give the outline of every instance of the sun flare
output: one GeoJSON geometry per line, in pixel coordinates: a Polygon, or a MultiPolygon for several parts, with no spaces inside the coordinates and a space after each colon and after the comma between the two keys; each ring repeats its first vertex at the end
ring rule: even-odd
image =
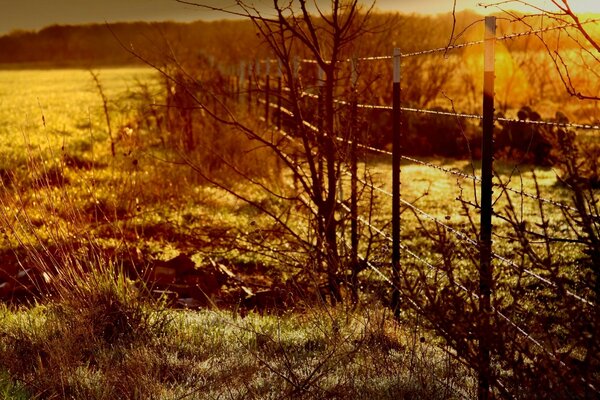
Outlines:
{"type": "MultiPolygon", "coordinates": [[[[559,11],[559,6],[564,8],[566,2],[574,13],[580,14],[589,13],[600,13],[600,1],[594,0],[529,0],[522,1],[517,0],[456,0],[456,11],[467,10],[473,10],[480,13],[491,13],[502,10],[512,10],[527,13],[537,13],[542,9],[548,11],[559,11]]],[[[414,0],[406,0],[399,2],[396,0],[377,0],[376,7],[382,10],[393,11],[398,11],[408,13],[422,13],[429,14],[444,13],[452,11],[454,4],[453,0],[432,0],[425,2],[414,0]]]]}
{"type": "Polygon", "coordinates": [[[529,12],[535,12],[541,9],[551,11],[559,11],[559,9],[566,9],[568,6],[574,13],[600,13],[600,2],[596,0],[532,0],[524,2],[518,1],[514,1],[504,2],[500,7],[507,9],[514,9],[518,11],[529,12]]]}

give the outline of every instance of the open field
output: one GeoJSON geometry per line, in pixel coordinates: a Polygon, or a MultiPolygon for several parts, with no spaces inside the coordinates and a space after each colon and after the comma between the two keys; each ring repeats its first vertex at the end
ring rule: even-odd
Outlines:
{"type": "MultiPolygon", "coordinates": [[[[0,129],[2,152],[6,156],[3,162],[26,157],[28,146],[33,152],[43,148],[56,153],[64,146],[65,151],[84,152],[90,150],[91,141],[100,144],[108,140],[107,128],[102,107],[102,100],[89,71],[68,69],[48,70],[8,70],[0,71],[0,129]]],[[[115,132],[119,126],[125,125],[136,105],[135,93],[140,83],[151,84],[155,83],[155,71],[143,68],[118,68],[101,70],[99,78],[109,102],[115,132]]]]}
{"type": "MultiPolygon", "coordinates": [[[[13,206],[26,206],[33,226],[40,232],[48,229],[47,223],[54,217],[58,226],[76,222],[78,231],[97,230],[101,237],[107,233],[105,223],[114,222],[125,230],[128,240],[134,238],[153,241],[152,232],[157,233],[158,241],[165,240],[165,248],[183,246],[182,251],[188,251],[195,231],[200,238],[206,235],[197,229],[220,226],[226,231],[233,226],[242,234],[250,222],[257,223],[262,217],[236,200],[202,185],[196,184],[185,167],[179,167],[157,161],[168,156],[156,143],[158,138],[152,137],[134,122],[135,113],[140,105],[139,83],[150,83],[159,105],[161,100],[154,72],[148,69],[102,69],[98,75],[109,103],[112,129],[117,148],[116,157],[110,157],[110,144],[100,95],[88,71],[72,70],[2,71],[1,103],[9,106],[3,108],[2,143],[4,150],[4,175],[14,172],[16,177],[28,183],[35,179],[52,177],[52,171],[59,171],[65,184],[49,188],[32,185],[20,187],[21,197],[13,206]],[[45,206],[47,211],[40,215],[39,204],[26,201],[29,197],[45,206]],[[172,242],[162,235],[182,238],[182,243],[172,242]],[[60,210],[61,205],[76,209],[66,213],[60,210]],[[77,215],[77,222],[65,220],[77,215]],[[44,204],[45,200],[56,203],[44,204]]],[[[455,199],[462,193],[467,201],[475,202],[472,183],[434,168],[407,162],[402,169],[402,197],[429,214],[456,226],[465,225],[462,204],[455,199]]],[[[511,186],[532,193],[536,193],[528,165],[516,167],[498,164],[499,179],[505,182],[512,180],[511,186]]],[[[562,201],[567,200],[567,192],[557,184],[556,171],[536,169],[541,197],[562,201]]],[[[378,156],[369,160],[366,166],[376,186],[390,192],[390,157],[378,156]]],[[[479,170],[466,161],[428,159],[431,163],[468,174],[479,175],[479,170]]],[[[377,218],[383,226],[391,213],[391,199],[377,192],[378,201],[377,218]]],[[[406,211],[403,231],[408,238],[412,237],[415,229],[411,212],[406,211]]],[[[524,217],[536,217],[535,201],[524,199],[524,217]]],[[[560,225],[561,216],[559,210],[550,210],[549,219],[560,225]]],[[[497,208],[501,210],[504,206],[501,199],[497,208]]]]}

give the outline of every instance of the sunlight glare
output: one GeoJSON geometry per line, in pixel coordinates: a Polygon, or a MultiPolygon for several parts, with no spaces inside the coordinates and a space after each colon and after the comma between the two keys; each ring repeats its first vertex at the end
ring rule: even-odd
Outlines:
{"type": "MultiPolygon", "coordinates": [[[[468,9],[481,13],[487,14],[502,10],[512,10],[527,13],[537,13],[541,9],[548,11],[558,11],[557,5],[551,0],[456,0],[456,11],[460,11],[468,9]]],[[[403,0],[401,3],[396,0],[376,0],[375,7],[383,11],[398,11],[406,13],[418,13],[431,14],[451,12],[454,4],[454,0],[430,0],[426,2],[418,0],[403,0]]],[[[580,14],[583,13],[600,13],[600,0],[567,0],[567,2],[573,12],[580,14]]],[[[563,5],[564,0],[555,0],[556,4],[563,5]]],[[[364,2],[368,4],[372,4],[369,0],[364,2]]]]}
{"type": "MultiPolygon", "coordinates": [[[[548,0],[530,0],[528,1],[509,1],[502,5],[501,7],[505,9],[512,9],[525,12],[535,12],[539,9],[550,11],[559,11],[559,6],[563,7],[566,2],[573,12],[578,13],[600,13],[600,1],[594,0],[554,0],[556,1],[548,0]]],[[[484,3],[492,4],[492,2],[486,2],[484,3]]],[[[478,3],[482,3],[480,0],[478,3]]]]}

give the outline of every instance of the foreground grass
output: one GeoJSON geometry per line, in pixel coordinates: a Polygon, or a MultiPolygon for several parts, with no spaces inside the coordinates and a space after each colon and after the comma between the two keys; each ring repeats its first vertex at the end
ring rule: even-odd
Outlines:
{"type": "Polygon", "coordinates": [[[366,309],[355,311],[315,308],[307,313],[278,316],[262,316],[252,313],[243,318],[223,311],[177,312],[146,309],[151,321],[144,329],[111,339],[96,332],[77,314],[73,314],[62,303],[50,303],[16,311],[1,308],[0,358],[3,374],[0,385],[5,399],[37,398],[112,399],[178,399],[361,398],[384,399],[412,398],[445,399],[470,396],[470,377],[436,346],[428,343],[420,334],[390,320],[383,312],[366,309]]]}

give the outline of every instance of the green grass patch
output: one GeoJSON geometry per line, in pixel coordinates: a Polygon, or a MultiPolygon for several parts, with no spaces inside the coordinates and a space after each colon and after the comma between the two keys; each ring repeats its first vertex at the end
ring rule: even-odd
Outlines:
{"type": "MultiPolygon", "coordinates": [[[[157,318],[166,318],[161,331],[117,345],[94,333],[74,311],[67,310],[57,303],[51,306],[41,306],[15,312],[3,309],[0,348],[0,359],[13,378],[25,383],[26,392],[15,389],[10,393],[30,393],[37,398],[84,398],[88,399],[139,398],[173,399],[178,398],[206,399],[225,396],[234,399],[259,399],[284,397],[303,398],[363,398],[367,396],[375,399],[412,398],[444,399],[461,398],[461,393],[474,394],[470,375],[437,347],[426,342],[421,335],[391,321],[380,311],[365,309],[350,312],[340,309],[315,309],[304,314],[291,314],[279,317],[250,314],[244,318],[220,311],[168,312],[157,318]]],[[[79,312],[91,311],[84,306],[79,312]]]]}

